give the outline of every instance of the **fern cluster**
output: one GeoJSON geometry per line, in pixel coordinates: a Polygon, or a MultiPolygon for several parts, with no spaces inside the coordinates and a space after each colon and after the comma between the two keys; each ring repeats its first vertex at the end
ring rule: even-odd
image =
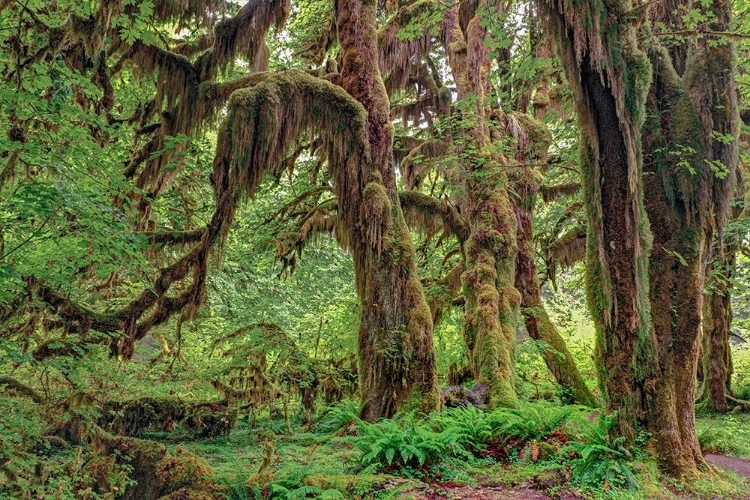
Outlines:
{"type": "Polygon", "coordinates": [[[463,437],[459,430],[453,427],[448,427],[441,431],[436,431],[428,425],[417,423],[413,415],[407,415],[398,419],[384,420],[376,424],[361,423],[358,427],[358,436],[353,443],[361,453],[360,464],[365,467],[374,466],[385,469],[394,469],[406,467],[422,467],[447,456],[470,457],[462,443],[463,437]]]}
{"type": "Polygon", "coordinates": [[[485,412],[472,406],[450,408],[432,418],[431,424],[436,431],[441,432],[449,431],[458,435],[460,444],[467,449],[480,450],[484,448],[486,443],[495,438],[500,423],[499,419],[495,418],[495,414],[485,412]]]}
{"type": "Polygon", "coordinates": [[[255,488],[259,491],[254,491],[255,498],[262,498],[266,500],[297,500],[313,498],[317,500],[340,500],[344,499],[344,495],[340,491],[331,488],[325,489],[318,486],[305,484],[304,480],[309,476],[316,472],[314,463],[300,467],[294,467],[278,472],[271,483],[267,485],[267,489],[255,488]]]}
{"type": "Polygon", "coordinates": [[[524,442],[529,441],[538,441],[550,435],[561,428],[577,407],[569,406],[564,407],[540,402],[536,403],[523,403],[516,409],[502,409],[493,413],[493,419],[498,422],[497,432],[504,440],[518,439],[524,442]]]}
{"type": "Polygon", "coordinates": [[[358,401],[351,399],[347,399],[328,407],[317,422],[315,426],[315,432],[327,434],[337,432],[349,425],[362,423],[358,416],[358,401]]]}
{"type": "Polygon", "coordinates": [[[588,424],[579,439],[569,444],[562,450],[578,457],[572,462],[572,481],[585,488],[624,489],[634,491],[638,489],[638,483],[633,470],[632,463],[634,456],[624,445],[625,438],[621,437],[613,438],[609,432],[616,419],[609,417],[600,417],[596,424],[588,424]]]}
{"type": "Polygon", "coordinates": [[[391,420],[384,420],[376,424],[358,423],[358,434],[353,443],[360,452],[360,465],[364,467],[374,466],[379,469],[398,470],[404,467],[424,467],[435,464],[442,459],[452,457],[473,458],[473,452],[482,452],[489,443],[505,443],[510,448],[526,442],[542,440],[561,428],[569,416],[575,411],[576,407],[562,407],[540,403],[525,403],[516,409],[502,409],[486,412],[473,406],[450,408],[419,423],[412,414],[391,420]]]}

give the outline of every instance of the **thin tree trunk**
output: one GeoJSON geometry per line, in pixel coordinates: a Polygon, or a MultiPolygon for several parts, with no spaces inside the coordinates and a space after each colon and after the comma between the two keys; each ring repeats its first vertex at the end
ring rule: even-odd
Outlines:
{"type": "Polygon", "coordinates": [[[599,402],[587,386],[576,365],[575,361],[569,351],[565,342],[550,319],[543,305],[535,260],[535,250],[533,238],[533,201],[538,193],[539,184],[532,181],[516,191],[523,193],[523,200],[515,205],[515,211],[518,221],[518,251],[516,265],[515,285],[521,294],[521,310],[529,336],[533,339],[542,341],[550,348],[544,351],[544,361],[559,385],[569,392],[571,398],[574,402],[591,407],[597,407],[599,402]],[[524,206],[524,201],[532,203],[524,206]]]}
{"type": "MultiPolygon", "coordinates": [[[[550,319],[542,302],[541,291],[535,258],[533,214],[543,179],[536,171],[535,164],[546,165],[552,137],[542,119],[550,107],[549,96],[549,77],[543,76],[537,88],[534,106],[534,118],[524,115],[519,116],[525,137],[517,139],[516,160],[521,164],[516,168],[517,174],[512,175],[513,189],[516,195],[512,203],[518,223],[517,240],[518,250],[516,264],[515,286],[521,295],[521,311],[527,331],[532,339],[542,341],[546,346],[543,357],[548,368],[557,382],[567,393],[569,399],[579,404],[597,408],[599,402],[587,386],[564,340],[550,319]]],[[[535,16],[531,34],[532,53],[539,58],[550,60],[554,57],[554,49],[549,40],[542,38],[539,16],[535,16]]],[[[519,108],[523,113],[527,106],[519,108]]]]}
{"type": "MultiPolygon", "coordinates": [[[[731,305],[732,291],[732,274],[735,268],[738,246],[744,235],[741,231],[725,235],[724,247],[711,261],[706,273],[709,289],[704,303],[703,320],[703,338],[701,358],[698,374],[698,380],[701,384],[701,392],[698,398],[697,407],[703,411],[723,413],[728,411],[735,401],[731,385],[731,377],[733,373],[732,353],[729,341],[733,316],[731,305]]],[[[737,172],[737,183],[735,195],[741,209],[735,209],[734,217],[738,220],[747,219],[750,213],[750,176],[747,171],[747,164],[741,160],[737,172]]],[[[743,148],[747,146],[748,138],[747,134],[740,134],[740,140],[743,148]]]]}
{"type": "Polygon", "coordinates": [[[733,371],[729,336],[732,318],[731,301],[731,295],[729,287],[730,271],[731,262],[723,261],[710,264],[706,274],[710,278],[715,273],[719,273],[719,279],[713,281],[713,285],[705,301],[703,319],[702,379],[700,379],[702,389],[698,399],[697,406],[703,411],[714,413],[726,413],[729,409],[727,395],[731,396],[731,376],[733,371]]]}

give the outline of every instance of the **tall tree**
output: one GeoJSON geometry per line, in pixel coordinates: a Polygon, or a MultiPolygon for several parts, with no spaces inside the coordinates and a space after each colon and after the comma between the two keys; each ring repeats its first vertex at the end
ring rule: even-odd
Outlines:
{"type": "Polygon", "coordinates": [[[651,78],[651,69],[645,55],[636,45],[635,30],[629,23],[620,21],[632,6],[628,1],[612,4],[595,0],[575,4],[563,0],[539,2],[540,10],[546,14],[574,95],[582,134],[581,160],[588,220],[586,269],[588,300],[597,330],[597,351],[602,373],[601,384],[607,411],[618,413],[616,433],[634,441],[640,415],[639,408],[646,376],[653,370],[639,365],[639,360],[650,363],[656,350],[649,322],[647,254],[650,246],[650,235],[643,203],[641,172],[640,130],[644,117],[644,104],[651,78]]]}
{"type": "MultiPolygon", "coordinates": [[[[733,43],[715,34],[731,31],[732,2],[716,0],[707,8],[693,6],[694,10],[710,19],[705,28],[710,34],[699,34],[693,43],[666,51],[654,40],[649,49],[654,74],[647,105],[648,115],[643,131],[644,158],[645,183],[646,207],[651,224],[654,242],[649,264],[652,321],[658,345],[656,378],[661,382],[648,405],[649,430],[654,433],[665,468],[675,474],[694,474],[703,461],[695,430],[695,379],[701,342],[701,324],[704,307],[703,292],[707,268],[713,249],[718,262],[724,260],[724,230],[730,213],[738,154],[739,117],[734,72],[735,65],[733,43]]],[[[678,13],[654,11],[656,21],[671,21],[678,13]]]]}
{"type": "MultiPolygon", "coordinates": [[[[580,193],[580,183],[565,183],[552,186],[544,186],[544,171],[549,168],[549,148],[552,140],[550,132],[542,120],[552,105],[549,97],[550,87],[549,75],[542,73],[536,86],[533,107],[534,116],[517,112],[510,115],[513,121],[517,144],[515,159],[518,163],[511,175],[514,211],[518,221],[517,241],[518,249],[516,264],[515,286],[521,294],[521,312],[529,337],[544,343],[543,354],[545,363],[557,382],[573,402],[594,407],[598,405],[598,401],[586,384],[563,338],[550,318],[542,301],[541,288],[536,262],[536,248],[534,222],[534,212],[541,192],[546,202],[561,197],[580,193]]],[[[530,37],[532,55],[547,62],[552,59],[554,49],[549,40],[541,37],[540,20],[535,12],[530,37]]],[[[577,236],[565,239],[566,244],[559,246],[566,262],[583,259],[583,246],[577,236]]],[[[548,274],[554,275],[556,269],[548,269],[548,274]]],[[[524,99],[525,106],[529,103],[524,99]]]]}
{"type": "Polygon", "coordinates": [[[461,143],[454,142],[462,167],[459,181],[463,183],[463,194],[458,205],[469,221],[470,233],[462,248],[466,271],[462,277],[465,301],[464,335],[468,348],[470,363],[476,382],[486,385],[489,403],[493,406],[513,406],[517,404],[514,351],[520,295],[514,286],[517,224],[508,193],[508,175],[509,159],[503,156],[491,137],[490,108],[486,103],[490,86],[487,30],[481,18],[500,8],[497,2],[482,0],[478,2],[462,2],[447,11],[445,25],[448,58],[459,101],[465,102],[461,143]]]}
{"type": "MultiPolygon", "coordinates": [[[[131,356],[135,342],[176,314],[194,311],[203,301],[210,253],[225,241],[241,198],[252,194],[265,174],[294,168],[295,149],[314,142],[331,172],[355,263],[357,287],[362,301],[360,344],[363,417],[372,420],[393,415],[404,404],[428,412],[439,406],[430,314],[415,268],[413,246],[399,206],[392,155],[393,130],[387,94],[378,67],[375,15],[376,1],[337,1],[336,16],[340,48],[341,73],[334,76],[335,84],[297,71],[268,72],[269,52],[265,37],[272,27],[282,28],[291,10],[290,0],[252,0],[237,8],[222,2],[163,2],[156,8],[150,3],[135,7],[127,2],[103,2],[78,8],[52,5],[18,9],[19,26],[33,26],[43,42],[31,57],[20,46],[16,65],[7,69],[7,76],[15,81],[27,65],[64,54],[78,72],[90,75],[101,96],[97,101],[81,91],[80,106],[100,114],[105,121],[135,127],[133,153],[124,163],[125,188],[112,197],[115,205],[134,212],[130,229],[155,248],[192,246],[157,272],[141,293],[119,310],[102,314],[76,303],[55,287],[30,275],[26,286],[60,322],[60,327],[78,333],[82,344],[92,341],[91,331],[112,334],[113,353],[131,356]],[[207,226],[186,232],[163,231],[152,209],[183,168],[180,158],[188,142],[214,121],[228,102],[228,117],[220,133],[212,177],[216,203],[207,226]],[[116,116],[112,77],[131,70],[138,75],[155,75],[155,93],[125,118],[116,116]],[[150,22],[203,28],[204,32],[191,40],[174,39],[146,28],[150,22]],[[239,56],[245,59],[250,72],[238,75],[232,71],[239,56]],[[288,96],[296,97],[295,106],[288,106],[288,96]]],[[[118,138],[104,136],[93,126],[93,134],[103,145],[118,138]]],[[[75,341],[63,342],[69,351],[75,341]]],[[[16,167],[14,158],[5,171],[16,167]]],[[[18,300],[29,298],[25,291],[18,300]]]]}
{"type": "Polygon", "coordinates": [[[286,72],[271,77],[261,85],[235,93],[230,103],[229,115],[220,133],[213,178],[218,193],[228,190],[251,195],[265,171],[283,168],[284,156],[305,132],[320,137],[327,148],[328,166],[334,181],[339,213],[354,260],[356,283],[362,306],[359,340],[361,408],[360,416],[370,421],[391,416],[405,406],[429,413],[439,405],[432,336],[432,320],[415,267],[413,245],[400,208],[393,166],[393,127],[390,121],[390,104],[378,66],[375,1],[342,0],[336,3],[337,28],[341,50],[341,70],[337,78],[338,86],[300,72],[286,72]],[[295,98],[296,106],[287,105],[290,96],[295,98]]]}
{"type": "MultiPolygon", "coordinates": [[[[663,50],[655,41],[649,47],[650,62],[636,41],[634,21],[646,7],[635,7],[630,3],[587,2],[575,12],[568,2],[541,2],[552,22],[565,67],[577,97],[577,108],[584,138],[583,158],[587,208],[589,215],[587,269],[588,300],[597,326],[600,373],[607,410],[619,416],[613,431],[633,442],[639,429],[650,431],[663,469],[673,475],[694,476],[703,465],[694,425],[695,382],[700,336],[703,282],[713,232],[722,230],[727,218],[730,185],[736,161],[737,107],[732,77],[733,57],[732,45],[698,29],[699,40],[687,52],[663,50]],[[648,194],[648,215],[652,220],[651,229],[644,207],[644,192],[648,194]],[[650,174],[642,183],[642,156],[650,174]],[[654,250],[649,263],[648,256],[653,241],[654,250]],[[673,148],[688,148],[680,153],[673,148]]],[[[713,23],[708,27],[709,33],[722,33],[731,27],[731,7],[725,2],[712,3],[713,23]]]]}

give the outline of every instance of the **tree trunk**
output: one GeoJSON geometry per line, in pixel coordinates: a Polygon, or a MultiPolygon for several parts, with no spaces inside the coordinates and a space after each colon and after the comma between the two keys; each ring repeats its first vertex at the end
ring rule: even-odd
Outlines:
{"type": "Polygon", "coordinates": [[[587,298],[597,331],[596,351],[602,392],[607,412],[618,416],[610,432],[626,438],[626,443],[635,444],[647,397],[655,392],[656,347],[651,328],[648,295],[648,253],[650,245],[650,233],[643,205],[643,188],[641,182],[640,128],[643,120],[644,103],[650,80],[651,69],[643,53],[637,48],[633,27],[618,20],[633,6],[629,1],[615,4],[594,0],[582,3],[563,0],[541,0],[539,6],[549,19],[576,103],[579,120],[583,133],[581,154],[585,200],[588,216],[586,267],[587,298]]]}
{"type": "Polygon", "coordinates": [[[540,183],[532,181],[526,183],[516,191],[523,194],[520,202],[514,204],[519,228],[517,233],[518,249],[516,268],[515,286],[521,294],[521,310],[528,333],[532,339],[543,341],[546,345],[544,356],[545,363],[559,385],[569,392],[571,399],[576,403],[596,408],[599,403],[587,386],[577,367],[573,358],[568,350],[565,342],[550,319],[542,303],[539,281],[536,269],[533,224],[533,201],[537,195],[540,183]]]}
{"type": "Polygon", "coordinates": [[[464,333],[476,382],[487,386],[487,402],[491,407],[506,406],[516,406],[514,345],[516,340],[517,312],[520,301],[519,292],[514,288],[515,256],[515,221],[505,209],[510,204],[504,187],[476,186],[473,192],[479,195],[470,200],[476,211],[476,216],[471,218],[472,232],[465,248],[467,270],[464,276],[465,313],[464,333]]]}
{"type": "Polygon", "coordinates": [[[362,312],[359,336],[359,368],[361,399],[360,417],[369,421],[392,416],[400,409],[412,408],[425,413],[439,408],[439,393],[433,345],[431,314],[416,272],[413,244],[400,207],[395,178],[392,148],[393,136],[388,96],[379,71],[375,9],[376,0],[339,0],[337,4],[338,34],[343,53],[340,83],[347,92],[364,106],[367,113],[367,130],[371,162],[358,173],[351,173],[359,182],[362,197],[359,206],[351,200],[339,200],[339,207],[345,220],[350,220],[357,290],[361,299],[362,312]]]}
{"type": "MultiPolygon", "coordinates": [[[[678,75],[667,51],[652,48],[653,67],[647,63],[636,45],[633,28],[618,21],[633,6],[628,2],[614,6],[595,0],[575,8],[563,0],[541,3],[554,23],[569,81],[573,82],[584,136],[584,176],[589,221],[587,273],[589,300],[597,328],[601,378],[608,412],[619,412],[615,433],[633,442],[640,424],[651,432],[662,470],[674,476],[695,476],[704,464],[698,444],[694,422],[695,379],[699,346],[703,280],[712,232],[725,224],[728,208],[728,183],[721,180],[718,170],[725,169],[731,180],[736,162],[736,99],[733,80],[733,53],[731,45],[700,38],[690,50],[682,79],[678,75]],[[654,246],[649,270],[646,260],[651,236],[643,209],[640,148],[644,98],[648,94],[649,111],[643,134],[648,174],[645,185],[654,246]],[[613,26],[602,32],[600,26],[613,26]]],[[[728,30],[731,8],[728,2],[718,1],[712,4],[714,22],[710,29],[719,32],[728,30]]]]}
{"type": "Polygon", "coordinates": [[[700,344],[704,266],[706,248],[704,231],[688,226],[684,206],[673,206],[666,200],[661,178],[656,175],[646,176],[646,206],[651,219],[654,236],[654,246],[650,263],[652,321],[658,344],[658,367],[653,375],[659,386],[651,392],[646,403],[647,427],[652,433],[664,469],[675,475],[697,473],[697,466],[703,463],[694,423],[695,382],[700,344]]]}
{"type": "Polygon", "coordinates": [[[719,278],[713,280],[710,292],[705,299],[703,319],[702,380],[702,388],[697,405],[703,411],[714,413],[726,413],[729,409],[727,395],[731,396],[731,381],[732,367],[731,348],[729,342],[729,336],[732,318],[731,301],[731,295],[729,287],[730,271],[732,262],[713,262],[708,266],[707,275],[710,281],[713,274],[719,272],[719,278]]]}
{"type": "Polygon", "coordinates": [[[466,269],[463,278],[465,305],[464,332],[471,367],[476,382],[487,387],[486,399],[489,407],[514,406],[518,404],[515,386],[515,359],[514,352],[520,296],[514,286],[516,247],[516,221],[508,194],[507,168],[504,159],[491,142],[485,107],[490,64],[485,43],[487,33],[481,22],[480,13],[489,7],[487,0],[483,0],[474,5],[468,2],[462,7],[472,14],[464,27],[459,21],[459,7],[453,7],[446,12],[447,51],[459,99],[472,104],[471,111],[464,116],[466,137],[464,143],[456,146],[466,170],[461,181],[465,190],[462,209],[469,222],[470,234],[462,248],[466,269]]]}
{"type": "MultiPolygon", "coordinates": [[[[650,266],[652,321],[658,345],[658,371],[659,389],[648,405],[648,426],[653,435],[663,469],[673,475],[692,475],[704,464],[695,429],[696,374],[701,346],[701,325],[704,308],[703,294],[712,241],[716,235],[720,258],[723,253],[723,232],[728,216],[737,159],[738,117],[735,85],[733,77],[734,63],[733,46],[704,38],[699,40],[686,51],[683,75],[679,77],[677,68],[683,64],[682,50],[667,51],[655,45],[651,50],[654,75],[648,101],[648,118],[643,129],[645,182],[646,204],[654,238],[650,266]]],[[[731,6],[729,2],[715,1],[709,14],[714,16],[713,31],[730,30],[731,6]]],[[[724,392],[726,367],[717,367],[721,375],[704,365],[704,377],[723,386],[717,404],[727,407],[724,392]]],[[[705,346],[704,355],[712,356],[711,350],[724,359],[727,351],[721,337],[729,334],[719,331],[705,346]]],[[[715,321],[723,322],[726,313],[717,309],[715,321]]]]}

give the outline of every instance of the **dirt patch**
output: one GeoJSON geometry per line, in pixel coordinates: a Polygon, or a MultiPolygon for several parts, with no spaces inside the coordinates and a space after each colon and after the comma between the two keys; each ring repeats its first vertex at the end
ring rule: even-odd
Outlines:
{"type": "Polygon", "coordinates": [[[733,471],[742,477],[750,479],[750,461],[738,458],[715,454],[708,454],[703,458],[710,464],[725,470],[733,471]]]}
{"type": "Polygon", "coordinates": [[[409,491],[407,497],[416,500],[441,500],[445,499],[458,500],[550,500],[554,499],[563,500],[579,500],[583,498],[562,490],[554,497],[527,486],[487,485],[480,485],[472,486],[468,485],[434,484],[425,486],[421,491],[409,491]]]}

